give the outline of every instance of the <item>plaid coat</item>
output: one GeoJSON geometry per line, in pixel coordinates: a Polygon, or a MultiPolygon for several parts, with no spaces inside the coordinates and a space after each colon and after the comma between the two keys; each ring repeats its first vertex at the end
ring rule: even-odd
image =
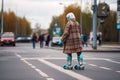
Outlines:
{"type": "Polygon", "coordinates": [[[81,35],[80,30],[81,32],[79,24],[77,21],[68,21],[68,23],[66,25],[64,32],[62,36],[62,41],[64,44],[63,53],[67,53],[68,54],[80,52],[82,51],[81,42],[81,40],[80,33],[81,35]]]}

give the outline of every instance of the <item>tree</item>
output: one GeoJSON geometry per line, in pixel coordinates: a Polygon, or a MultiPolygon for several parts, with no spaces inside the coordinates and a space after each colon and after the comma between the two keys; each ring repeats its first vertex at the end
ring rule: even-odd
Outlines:
{"type": "MultiPolygon", "coordinates": [[[[65,25],[67,22],[66,16],[69,12],[73,12],[75,15],[76,19],[80,24],[80,18],[81,10],[80,6],[76,3],[74,4],[72,4],[66,7],[65,6],[64,13],[60,15],[56,18],[58,18],[58,23],[62,30],[63,33],[65,25]]],[[[92,14],[89,12],[84,12],[82,13],[83,17],[83,23],[82,21],[83,27],[83,33],[87,33],[91,31],[92,21],[92,14]],[[89,17],[88,18],[88,16],[89,16],[89,17]]],[[[52,31],[51,26],[54,26],[53,22],[55,22],[55,18],[54,20],[53,18],[50,26],[50,31],[51,29],[52,31]]]]}
{"type": "Polygon", "coordinates": [[[100,29],[102,31],[103,35],[103,41],[106,42],[117,42],[118,40],[118,30],[116,28],[116,19],[117,21],[116,16],[116,12],[115,11],[111,11],[109,16],[104,20],[103,27],[101,24],[100,29]]]}
{"type": "MultiPolygon", "coordinates": [[[[118,32],[118,30],[116,28],[116,13],[115,11],[111,11],[109,16],[105,19],[104,24],[103,26],[99,25],[99,23],[98,23],[97,29],[101,31],[102,31],[103,37],[102,36],[103,42],[117,42],[118,40],[118,35],[119,37],[118,32]]],[[[77,4],[72,4],[70,5],[66,7],[65,6],[64,13],[62,13],[62,14],[58,16],[54,16],[52,19],[49,30],[50,33],[52,33],[53,27],[57,18],[58,22],[58,23],[62,30],[63,33],[66,22],[67,24],[66,14],[70,12],[73,12],[75,15],[76,19],[80,24],[80,19],[81,9],[79,5],[77,4]]],[[[82,16],[82,30],[83,34],[87,34],[89,36],[90,31],[92,30],[92,26],[93,16],[91,12],[88,8],[87,6],[84,11],[83,9],[82,16]]],[[[99,18],[98,20],[97,18],[98,21],[96,22],[100,22],[99,21],[99,18]]]]}
{"type": "MultiPolygon", "coordinates": [[[[3,26],[4,30],[3,28],[4,32],[11,32],[16,33],[16,29],[17,31],[17,36],[29,36],[31,34],[32,30],[30,25],[30,21],[29,23],[28,21],[25,17],[21,18],[22,17],[17,17],[14,12],[9,10],[9,12],[6,12],[5,10],[4,15],[4,21],[3,26]],[[17,25],[16,26],[16,24],[17,24],[17,25]]],[[[1,17],[1,16],[0,14],[0,19],[1,17]]],[[[1,14],[1,11],[0,13],[1,14]]]]}

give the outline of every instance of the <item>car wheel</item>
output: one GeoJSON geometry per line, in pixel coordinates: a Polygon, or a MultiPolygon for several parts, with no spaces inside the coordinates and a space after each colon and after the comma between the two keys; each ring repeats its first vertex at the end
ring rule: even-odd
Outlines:
{"type": "Polygon", "coordinates": [[[14,43],[13,46],[16,46],[14,43]]]}
{"type": "Polygon", "coordinates": [[[51,47],[55,46],[53,45],[55,44],[51,43],[51,47]]]}

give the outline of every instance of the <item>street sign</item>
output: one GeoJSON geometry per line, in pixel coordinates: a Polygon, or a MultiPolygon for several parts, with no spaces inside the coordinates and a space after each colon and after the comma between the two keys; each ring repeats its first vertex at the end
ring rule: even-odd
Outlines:
{"type": "Polygon", "coordinates": [[[108,17],[110,12],[110,8],[108,4],[104,2],[105,3],[99,3],[97,7],[97,17],[100,18],[104,18],[108,17]]]}
{"type": "Polygon", "coordinates": [[[120,23],[117,23],[117,26],[116,26],[119,31],[120,29],[120,23]]]}
{"type": "Polygon", "coordinates": [[[55,23],[53,30],[53,36],[60,36],[61,34],[61,30],[60,25],[59,27],[57,23],[55,23]]]}
{"type": "Polygon", "coordinates": [[[117,0],[117,20],[116,29],[119,30],[120,30],[120,0],[117,0]]]}

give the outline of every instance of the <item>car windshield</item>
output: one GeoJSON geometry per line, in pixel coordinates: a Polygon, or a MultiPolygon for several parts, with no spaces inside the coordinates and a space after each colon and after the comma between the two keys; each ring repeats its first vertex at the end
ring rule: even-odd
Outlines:
{"type": "Polygon", "coordinates": [[[14,38],[14,35],[10,34],[4,34],[0,37],[3,38],[14,38]]]}

